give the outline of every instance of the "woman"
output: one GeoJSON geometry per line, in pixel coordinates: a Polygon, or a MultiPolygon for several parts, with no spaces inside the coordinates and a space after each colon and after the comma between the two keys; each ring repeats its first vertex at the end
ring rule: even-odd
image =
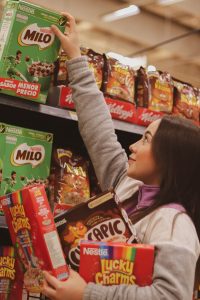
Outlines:
{"type": "Polygon", "coordinates": [[[150,124],[140,141],[130,146],[130,153],[129,160],[117,140],[110,115],[101,92],[97,88],[92,72],[88,68],[86,58],[81,56],[79,48],[79,42],[74,18],[67,13],[63,13],[69,20],[69,33],[65,36],[53,25],[52,29],[61,41],[63,48],[70,58],[68,65],[69,80],[73,91],[73,99],[75,103],[79,121],[79,128],[85,144],[93,163],[99,181],[103,190],[113,186],[120,199],[129,212],[139,242],[155,245],[156,249],[153,282],[151,286],[141,287],[134,285],[123,285],[107,287],[91,283],[87,284],[76,272],[71,271],[69,279],[65,282],[61,282],[44,271],[46,282],[42,292],[51,299],[96,300],[120,299],[129,300],[162,300],[191,300],[193,288],[195,269],[200,250],[199,243],[200,221],[198,215],[200,208],[200,187],[198,174],[200,169],[200,129],[189,122],[176,117],[167,116],[150,124]],[[131,200],[133,209],[129,209],[131,200]]]}

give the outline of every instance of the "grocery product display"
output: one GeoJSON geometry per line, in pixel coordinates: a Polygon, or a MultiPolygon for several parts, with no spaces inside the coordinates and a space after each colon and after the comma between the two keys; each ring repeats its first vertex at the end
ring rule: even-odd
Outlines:
{"type": "MultiPolygon", "coordinates": [[[[149,71],[142,67],[137,70],[135,70],[128,65],[123,64],[105,54],[97,54],[91,49],[82,49],[82,55],[86,55],[88,59],[90,68],[93,70],[97,85],[104,94],[106,102],[113,118],[124,121],[140,125],[146,126],[158,118],[165,114],[171,114],[180,115],[199,124],[199,108],[200,102],[199,89],[192,86],[188,83],[182,82],[174,78],[167,72],[157,70],[149,71]]],[[[62,51],[58,59],[54,74],[54,86],[57,86],[59,89],[56,96],[49,98],[48,103],[52,105],[56,105],[65,108],[74,109],[73,96],[70,87],[66,86],[68,83],[67,69],[63,70],[63,62],[67,60],[66,54],[62,51]]]]}
{"type": "MultiPolygon", "coordinates": [[[[90,183],[90,174],[86,176],[87,172],[87,163],[84,162],[84,159],[80,159],[80,154],[85,153],[80,149],[79,156],[74,155],[73,151],[66,147],[68,143],[70,144],[75,137],[76,142],[80,145],[81,141],[76,128],[76,135],[72,134],[72,129],[70,124],[68,128],[64,129],[64,124],[60,127],[60,123],[68,122],[66,118],[61,118],[58,120],[57,116],[54,117],[55,121],[53,121],[53,125],[58,128],[56,130],[53,141],[58,138],[59,142],[57,141],[60,145],[63,143],[63,147],[59,147],[55,148],[56,150],[52,152],[52,157],[54,160],[54,164],[51,165],[51,170],[54,172],[57,162],[57,172],[51,173],[50,171],[50,176],[48,177],[49,187],[50,188],[46,189],[47,195],[51,194],[53,187],[53,195],[55,195],[55,189],[59,190],[63,183],[66,184],[70,183],[66,180],[65,175],[71,179],[70,185],[65,185],[64,191],[66,192],[65,195],[72,192],[75,200],[75,204],[83,200],[85,201],[84,197],[89,198],[91,194],[90,183]],[[68,140],[64,142],[63,141],[63,135],[59,140],[58,136],[61,136],[60,131],[61,127],[66,132],[65,137],[68,140]],[[54,184],[56,176],[58,180],[59,187],[54,184]],[[81,184],[82,189],[80,189],[80,183],[78,184],[79,181],[84,182],[84,188],[81,184]],[[75,193],[79,192],[78,198],[74,197],[75,193]],[[59,126],[57,126],[57,121],[59,124],[59,126]]],[[[70,207],[70,203],[72,198],[66,197],[62,201],[63,197],[57,198],[58,201],[52,205],[52,199],[55,200],[55,197],[53,196],[50,201],[51,207],[55,206],[54,207],[58,210],[56,214],[55,220],[59,219],[64,215],[71,215],[71,210],[67,211],[70,207]]],[[[75,235],[74,242],[72,237],[74,233],[66,231],[66,235],[70,235],[70,242],[72,246],[70,250],[77,247],[74,243],[78,242],[81,238],[85,237],[84,225],[82,224],[82,216],[80,221],[79,219],[71,225],[71,229],[72,228],[77,225],[76,230],[80,228],[80,233],[83,236],[77,236],[77,230],[75,235]]],[[[34,128],[47,130],[47,124],[49,120],[53,117],[46,113],[39,113],[40,117],[39,118],[40,122],[35,121],[34,128]]],[[[27,126],[27,123],[29,123],[30,119],[29,115],[34,116],[37,121],[38,116],[37,107],[35,107],[35,112],[31,112],[27,109],[25,109],[25,113],[27,116],[22,120],[18,121],[21,126],[27,126]]],[[[5,111],[9,110],[9,111],[18,109],[9,105],[3,104],[2,106],[5,111]]],[[[76,248],[74,254],[75,259],[80,259],[80,249],[76,248]]],[[[40,296],[38,293],[36,297],[31,289],[31,294],[34,298],[32,299],[43,299],[41,294],[40,296]]],[[[63,247],[64,252],[67,253],[66,246],[61,246],[63,247]]],[[[56,112],[60,112],[62,108],[59,108],[54,111],[56,112]]],[[[73,122],[73,114],[69,122],[73,122]]],[[[17,116],[13,117],[12,113],[10,114],[14,120],[17,116]]],[[[39,279],[38,273],[36,273],[36,278],[39,279]]],[[[69,255],[66,263],[69,263],[69,255]]],[[[49,132],[53,132],[50,127],[49,132]]],[[[105,218],[109,217],[105,213],[105,218]]],[[[97,228],[100,223],[96,223],[97,228]]],[[[28,296],[28,299],[31,299],[31,296],[28,296]]],[[[76,271],[78,266],[75,266],[76,271]]],[[[62,238],[61,239],[62,245],[63,245],[62,238]]],[[[73,251],[71,251],[72,255],[73,257],[73,251]]],[[[43,108],[42,104],[39,105],[43,108]]],[[[5,121],[2,116],[2,120],[5,121]]],[[[77,148],[75,148],[75,149],[77,153],[77,148]]],[[[81,217],[82,215],[82,209],[81,211],[81,217]]],[[[61,195],[58,193],[59,197],[61,195]]],[[[24,295],[27,297],[27,294],[24,295]]],[[[133,141],[131,140],[129,143],[133,141]]],[[[100,192],[98,189],[98,193],[100,192]]]]}
{"type": "Polygon", "coordinates": [[[54,67],[54,62],[57,58],[60,43],[51,30],[50,25],[55,24],[62,30],[64,31],[66,22],[65,18],[57,13],[30,3],[25,1],[16,1],[11,0],[7,2],[2,19],[1,26],[0,41],[1,39],[0,56],[0,84],[1,92],[37,102],[45,103],[54,67]]]}
{"type": "Polygon", "coordinates": [[[90,195],[90,189],[88,171],[88,165],[86,160],[80,155],[76,155],[69,149],[55,149],[52,155],[51,173],[49,178],[53,181],[54,191],[53,200],[54,198],[55,202],[69,204],[67,205],[73,206],[77,204],[85,201],[89,199],[90,195]]]}
{"type": "MultiPolygon", "coordinates": [[[[102,192],[91,161],[78,130],[77,117],[75,110],[72,91],[68,84],[68,77],[66,65],[68,58],[65,52],[59,49],[59,41],[53,34],[49,26],[54,23],[64,32],[66,20],[62,15],[24,1],[8,0],[1,23],[0,40],[0,107],[1,111],[0,124],[0,300],[49,299],[41,294],[44,277],[42,271],[46,270],[60,280],[67,280],[69,276],[69,268],[76,270],[86,281],[103,285],[136,284],[140,286],[148,286],[152,284],[155,250],[154,246],[146,244],[138,244],[133,231],[127,214],[130,202],[125,203],[123,207],[112,189],[102,192]]],[[[105,100],[110,111],[119,141],[128,153],[128,146],[137,140],[148,124],[166,114],[180,115],[196,124],[200,125],[200,89],[174,78],[167,72],[158,70],[150,71],[142,67],[136,70],[103,53],[97,53],[92,49],[81,47],[81,54],[87,56],[89,65],[93,72],[98,87],[103,93],[105,100]]],[[[197,287],[193,297],[198,300],[199,292],[197,287]]]]}

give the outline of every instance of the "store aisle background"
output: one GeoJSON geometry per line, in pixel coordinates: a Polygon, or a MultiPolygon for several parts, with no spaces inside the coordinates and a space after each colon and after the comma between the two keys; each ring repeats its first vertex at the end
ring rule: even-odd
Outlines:
{"type": "MultiPolygon", "coordinates": [[[[159,69],[163,71],[167,71],[173,76],[180,80],[188,82],[197,87],[200,87],[200,30],[200,0],[117,0],[58,0],[54,1],[50,0],[28,0],[28,1],[61,11],[67,10],[76,17],[82,45],[91,48],[99,53],[111,51],[130,57],[134,57],[136,52],[138,56],[146,56],[148,65],[154,65],[159,69]],[[140,10],[139,14],[109,23],[102,20],[102,16],[104,15],[132,4],[139,6],[140,10]],[[143,49],[147,49],[157,44],[182,35],[187,35],[186,37],[163,45],[148,51],[140,52],[143,49]],[[161,5],[163,1],[168,1],[168,5],[161,5]]],[[[0,0],[1,11],[6,0],[0,0]]]]}

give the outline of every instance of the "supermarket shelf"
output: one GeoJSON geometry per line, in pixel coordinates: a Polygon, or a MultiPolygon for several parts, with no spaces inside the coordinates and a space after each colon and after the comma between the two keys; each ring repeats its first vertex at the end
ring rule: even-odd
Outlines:
{"type": "Polygon", "coordinates": [[[4,216],[0,216],[0,228],[7,228],[7,226],[6,221],[4,216]]]}
{"type": "Polygon", "coordinates": [[[127,122],[125,122],[118,120],[113,120],[115,128],[115,129],[128,132],[137,134],[142,135],[144,132],[146,127],[137,125],[136,124],[132,124],[127,122]]]}
{"type": "MultiPolygon", "coordinates": [[[[70,120],[77,121],[77,116],[76,112],[65,109],[60,108],[42,104],[36,103],[26,100],[18,98],[17,98],[7,95],[0,94],[0,104],[8,106],[13,107],[19,108],[31,111],[45,114],[53,116],[70,120]]],[[[114,126],[116,130],[120,130],[122,131],[129,132],[137,134],[143,134],[145,127],[125,122],[118,120],[113,120],[114,126]]]]}

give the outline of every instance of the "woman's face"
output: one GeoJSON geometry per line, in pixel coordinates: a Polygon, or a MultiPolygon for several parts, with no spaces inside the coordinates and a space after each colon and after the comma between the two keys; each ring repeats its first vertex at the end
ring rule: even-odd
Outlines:
{"type": "Polygon", "coordinates": [[[158,169],[154,160],[152,150],[152,139],[156,132],[160,123],[160,119],[151,123],[147,128],[142,138],[134,144],[130,145],[129,149],[131,153],[128,162],[129,166],[127,171],[127,175],[132,178],[139,180],[146,184],[153,185],[159,185],[160,182],[158,169]]]}

